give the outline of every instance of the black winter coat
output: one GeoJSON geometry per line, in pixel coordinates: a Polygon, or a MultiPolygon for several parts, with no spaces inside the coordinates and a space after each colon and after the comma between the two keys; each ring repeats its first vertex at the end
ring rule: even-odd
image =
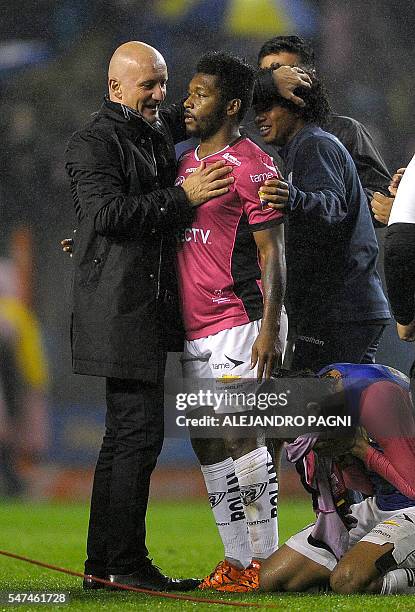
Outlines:
{"type": "Polygon", "coordinates": [[[153,126],[144,121],[139,114],[129,108],[106,99],[102,107],[87,125],[71,137],[66,152],[66,168],[71,180],[71,188],[79,223],[74,248],[73,308],[71,337],[74,373],[155,381],[163,374],[165,349],[177,348],[166,346],[166,332],[176,325],[176,283],[174,267],[175,247],[175,231],[191,217],[191,210],[183,190],[173,186],[176,169],[174,143],[185,138],[182,108],[171,106],[160,114],[160,121],[153,126]]]}

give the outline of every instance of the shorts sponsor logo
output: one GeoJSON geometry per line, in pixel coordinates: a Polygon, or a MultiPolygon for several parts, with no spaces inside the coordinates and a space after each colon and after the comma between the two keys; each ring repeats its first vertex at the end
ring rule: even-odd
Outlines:
{"type": "Polygon", "coordinates": [[[266,489],[267,483],[263,482],[264,483],[258,483],[240,488],[240,494],[242,502],[245,506],[247,506],[255,501],[260,498],[266,489]]]}
{"type": "Polygon", "coordinates": [[[229,153],[225,153],[222,157],[234,165],[239,166],[243,163],[231,154],[229,153]]]}
{"type": "Polygon", "coordinates": [[[228,362],[217,363],[213,363],[212,366],[213,369],[229,369],[233,370],[234,369],[238,366],[244,363],[244,361],[233,359],[229,357],[226,355],[224,355],[228,362]]]}
{"type": "Polygon", "coordinates": [[[217,382],[226,384],[234,382],[242,378],[243,377],[239,375],[225,374],[220,377],[216,379],[217,382]]]}
{"type": "Polygon", "coordinates": [[[185,173],[192,173],[196,171],[197,169],[197,167],[189,167],[191,168],[186,168],[185,173]]]}
{"type": "Polygon", "coordinates": [[[253,174],[249,174],[251,182],[256,183],[262,183],[266,181],[267,179],[276,178],[276,174],[272,172],[263,172],[265,173],[253,174]]]}
{"type": "Polygon", "coordinates": [[[226,492],[213,492],[209,493],[209,501],[212,509],[218,505],[224,498],[226,494],[226,492]]]}

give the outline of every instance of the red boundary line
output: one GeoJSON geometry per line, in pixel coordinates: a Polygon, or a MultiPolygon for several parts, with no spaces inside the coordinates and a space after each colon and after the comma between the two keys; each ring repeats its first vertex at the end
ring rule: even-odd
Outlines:
{"type": "Polygon", "coordinates": [[[55,571],[82,578],[88,578],[107,586],[122,590],[141,593],[152,596],[157,597],[200,603],[223,605],[238,607],[270,608],[275,609],[279,607],[274,604],[269,604],[242,602],[234,602],[215,599],[209,599],[175,594],[134,587],[125,585],[90,575],[86,576],[85,574],[50,564],[28,558],[11,552],[0,550],[0,555],[8,557],[29,563],[55,571]]]}

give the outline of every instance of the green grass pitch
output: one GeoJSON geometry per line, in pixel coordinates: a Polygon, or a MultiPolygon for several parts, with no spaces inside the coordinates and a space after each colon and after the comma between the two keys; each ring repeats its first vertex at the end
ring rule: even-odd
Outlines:
{"type": "MultiPolygon", "coordinates": [[[[32,504],[14,503],[0,505],[0,548],[6,550],[78,571],[82,571],[85,535],[89,510],[83,505],[32,504]]],[[[222,549],[207,502],[189,502],[184,499],[183,503],[152,503],[148,515],[148,544],[150,555],[165,572],[178,577],[193,576],[205,576],[222,557],[222,549]]],[[[71,602],[66,605],[0,605],[0,612],[14,609],[27,610],[86,610],[90,611],[129,610],[143,611],[172,610],[179,612],[229,610],[238,608],[169,600],[139,594],[105,591],[82,592],[80,579],[0,556],[0,591],[5,592],[53,592],[70,591],[71,602]]],[[[366,611],[415,610],[415,597],[407,596],[382,597],[378,596],[293,595],[285,594],[235,595],[200,592],[197,596],[227,600],[260,602],[266,604],[273,603],[279,610],[300,611],[366,611]]],[[[282,502],[280,509],[280,536],[283,541],[312,518],[309,505],[302,501],[282,502]]]]}

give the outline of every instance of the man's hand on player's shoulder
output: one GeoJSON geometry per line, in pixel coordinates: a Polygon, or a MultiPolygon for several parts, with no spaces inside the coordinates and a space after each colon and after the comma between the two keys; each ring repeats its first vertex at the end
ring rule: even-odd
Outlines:
{"type": "Polygon", "coordinates": [[[266,202],[269,207],[276,209],[284,209],[286,206],[289,199],[289,187],[288,183],[282,180],[276,178],[266,180],[259,190],[258,194],[262,202],[266,202]]]}

